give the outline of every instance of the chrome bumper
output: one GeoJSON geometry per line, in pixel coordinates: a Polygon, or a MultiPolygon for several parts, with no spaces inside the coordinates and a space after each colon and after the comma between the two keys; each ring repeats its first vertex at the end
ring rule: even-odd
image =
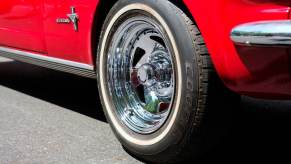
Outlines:
{"type": "Polygon", "coordinates": [[[234,28],[231,33],[231,38],[233,42],[240,45],[253,46],[269,46],[273,47],[280,46],[291,46],[291,20],[282,20],[280,21],[266,21],[249,23],[240,25],[234,28]]]}

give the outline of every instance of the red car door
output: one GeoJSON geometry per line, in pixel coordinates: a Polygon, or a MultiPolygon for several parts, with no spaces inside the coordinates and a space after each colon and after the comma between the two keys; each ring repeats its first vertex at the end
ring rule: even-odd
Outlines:
{"type": "Polygon", "coordinates": [[[44,0],[44,24],[45,40],[48,53],[48,56],[81,63],[89,64],[92,65],[93,62],[91,56],[91,34],[94,18],[95,10],[99,0],[44,0]],[[75,23],[71,19],[75,19],[75,23]],[[74,16],[71,18],[70,20],[70,16],[74,16]]]}
{"type": "Polygon", "coordinates": [[[42,0],[1,0],[0,9],[0,45],[14,48],[33,51],[43,53],[47,52],[46,51],[43,32],[42,9],[43,4],[42,0]]]}

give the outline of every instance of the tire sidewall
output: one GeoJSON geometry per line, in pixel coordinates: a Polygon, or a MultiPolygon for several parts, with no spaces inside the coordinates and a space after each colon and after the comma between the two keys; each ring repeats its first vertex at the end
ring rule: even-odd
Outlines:
{"type": "Polygon", "coordinates": [[[104,95],[105,93],[100,90],[100,88],[105,86],[100,86],[100,81],[103,80],[100,76],[100,71],[98,68],[105,65],[104,63],[100,63],[100,54],[105,47],[101,45],[98,49],[97,64],[98,83],[99,91],[101,99],[107,119],[116,135],[122,144],[130,151],[142,155],[158,155],[166,151],[169,155],[177,149],[177,145],[183,145],[183,138],[187,135],[187,131],[190,131],[193,126],[191,126],[193,114],[195,112],[197,104],[198,82],[199,75],[197,63],[195,57],[193,46],[193,39],[183,18],[173,10],[173,5],[166,0],[120,0],[113,8],[110,12],[104,24],[103,31],[101,35],[100,43],[105,39],[104,35],[107,27],[114,15],[128,5],[141,4],[147,6],[157,12],[168,26],[167,28],[175,42],[171,42],[174,48],[175,46],[177,51],[174,55],[173,60],[175,60],[176,68],[179,68],[179,76],[178,80],[179,86],[176,91],[181,94],[174,97],[180,96],[179,101],[175,101],[175,107],[172,111],[163,127],[153,134],[149,135],[141,135],[131,131],[117,119],[117,116],[114,117],[110,116],[109,110],[114,110],[112,103],[110,109],[105,105],[107,100],[104,95]],[[150,140],[154,137],[159,136],[164,133],[165,129],[169,129],[167,133],[157,142],[150,144],[142,144],[139,142],[134,142],[120,132],[123,131],[132,136],[140,140],[150,140]],[[120,127],[115,126],[117,121],[119,123],[120,127]]]}

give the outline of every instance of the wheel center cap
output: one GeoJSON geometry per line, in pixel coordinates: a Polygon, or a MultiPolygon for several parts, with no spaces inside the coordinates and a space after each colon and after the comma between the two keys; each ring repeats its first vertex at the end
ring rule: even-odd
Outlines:
{"type": "Polygon", "coordinates": [[[138,70],[138,78],[140,82],[140,83],[144,84],[148,84],[152,82],[149,81],[151,81],[154,79],[154,75],[155,75],[153,66],[152,66],[148,64],[145,64],[141,66],[138,70]]]}

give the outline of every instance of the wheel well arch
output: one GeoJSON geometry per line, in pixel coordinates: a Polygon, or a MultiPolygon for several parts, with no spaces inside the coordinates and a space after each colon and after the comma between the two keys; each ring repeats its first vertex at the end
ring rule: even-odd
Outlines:
{"type": "MultiPolygon", "coordinates": [[[[92,54],[93,55],[92,57],[94,66],[96,67],[96,60],[98,45],[100,39],[100,35],[102,30],[102,27],[107,16],[107,15],[112,8],[118,0],[110,0],[112,1],[104,0],[99,0],[94,17],[92,29],[91,35],[92,34],[91,40],[92,54]]],[[[179,8],[195,23],[195,21],[190,11],[186,5],[182,0],[167,0],[169,1],[176,5],[179,8]]]]}

